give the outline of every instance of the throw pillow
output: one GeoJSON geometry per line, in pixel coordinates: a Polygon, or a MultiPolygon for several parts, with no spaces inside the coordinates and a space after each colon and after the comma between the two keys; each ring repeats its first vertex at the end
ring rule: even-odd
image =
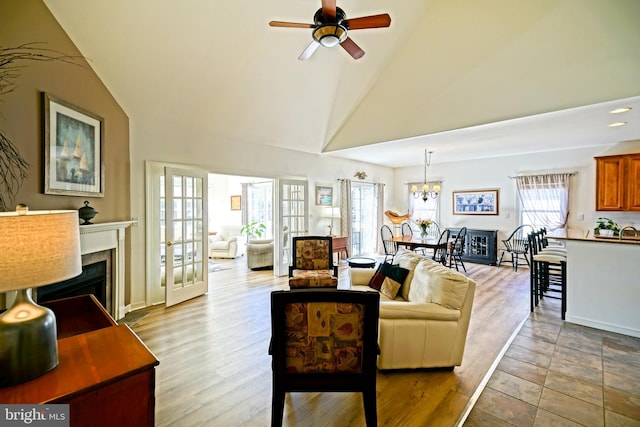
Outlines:
{"type": "Polygon", "coordinates": [[[409,301],[413,302],[430,303],[435,303],[447,308],[459,310],[463,304],[469,284],[466,276],[451,270],[435,263],[421,262],[416,266],[409,296],[409,301]]]}
{"type": "Polygon", "coordinates": [[[377,290],[384,295],[391,299],[395,298],[409,272],[408,270],[397,265],[393,265],[386,263],[381,263],[371,279],[368,286],[377,290]]]}
{"type": "Polygon", "coordinates": [[[424,257],[412,251],[402,248],[400,248],[396,253],[393,260],[393,264],[396,264],[403,268],[407,269],[409,272],[402,285],[401,291],[401,295],[404,299],[408,301],[410,299],[408,297],[413,276],[415,267],[424,257]]]}

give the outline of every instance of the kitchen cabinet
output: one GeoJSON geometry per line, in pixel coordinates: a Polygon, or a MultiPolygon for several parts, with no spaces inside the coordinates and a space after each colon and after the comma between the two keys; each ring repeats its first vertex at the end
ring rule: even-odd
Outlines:
{"type": "MultiPolygon", "coordinates": [[[[497,265],[497,238],[498,230],[492,230],[467,229],[467,233],[465,241],[465,251],[461,258],[465,261],[490,265],[494,266],[497,265]]],[[[453,238],[457,236],[460,228],[450,228],[450,237],[453,238]]]]}
{"type": "Polygon", "coordinates": [[[640,211],[640,153],[596,157],[596,211],[640,211]]]}

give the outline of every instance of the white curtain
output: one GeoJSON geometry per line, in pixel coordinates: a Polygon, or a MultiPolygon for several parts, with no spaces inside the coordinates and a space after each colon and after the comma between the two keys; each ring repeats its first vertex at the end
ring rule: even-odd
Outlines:
{"type": "Polygon", "coordinates": [[[342,179],[340,182],[340,223],[341,235],[349,237],[350,245],[352,241],[352,234],[351,213],[352,209],[351,196],[351,180],[347,179],[342,179]]]}
{"type": "Polygon", "coordinates": [[[515,177],[519,196],[521,203],[523,223],[529,223],[536,228],[545,227],[549,232],[566,227],[568,215],[569,197],[569,179],[572,173],[557,173],[555,174],[546,174],[526,176],[519,176],[515,177]]]}
{"type": "MultiPolygon", "coordinates": [[[[376,230],[380,230],[383,224],[384,210],[384,183],[376,183],[376,220],[377,224],[376,226],[376,230]]],[[[377,243],[376,248],[376,253],[384,253],[384,249],[380,235],[378,232],[378,237],[376,240],[377,243]]]]}

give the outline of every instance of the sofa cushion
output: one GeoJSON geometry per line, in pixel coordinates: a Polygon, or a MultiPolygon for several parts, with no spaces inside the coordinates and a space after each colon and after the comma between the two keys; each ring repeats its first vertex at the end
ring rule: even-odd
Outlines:
{"type": "Polygon", "coordinates": [[[462,307],[469,284],[469,279],[460,273],[447,268],[431,260],[424,259],[416,265],[410,288],[408,300],[412,302],[423,303],[435,303],[447,308],[458,310],[462,307]]]}
{"type": "Polygon", "coordinates": [[[372,277],[369,283],[369,287],[377,290],[384,295],[391,299],[394,299],[405,280],[409,270],[408,270],[397,265],[392,265],[388,263],[381,263],[376,272],[372,277]]]}
{"type": "Polygon", "coordinates": [[[409,300],[410,286],[412,282],[415,267],[420,261],[425,259],[424,257],[412,251],[400,247],[394,256],[393,260],[393,264],[396,264],[403,268],[409,270],[402,287],[401,286],[400,294],[404,300],[409,300]]]}

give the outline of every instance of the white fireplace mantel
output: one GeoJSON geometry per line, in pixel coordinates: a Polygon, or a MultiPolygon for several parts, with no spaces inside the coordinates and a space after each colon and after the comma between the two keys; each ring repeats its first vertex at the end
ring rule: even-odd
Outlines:
{"type": "Polygon", "coordinates": [[[81,254],[84,255],[107,250],[113,250],[112,263],[112,286],[111,305],[113,313],[111,313],[115,320],[118,320],[125,316],[128,310],[124,303],[125,285],[125,232],[126,228],[132,225],[135,221],[122,221],[118,222],[112,222],[83,225],[79,226],[80,234],[81,254]]]}

